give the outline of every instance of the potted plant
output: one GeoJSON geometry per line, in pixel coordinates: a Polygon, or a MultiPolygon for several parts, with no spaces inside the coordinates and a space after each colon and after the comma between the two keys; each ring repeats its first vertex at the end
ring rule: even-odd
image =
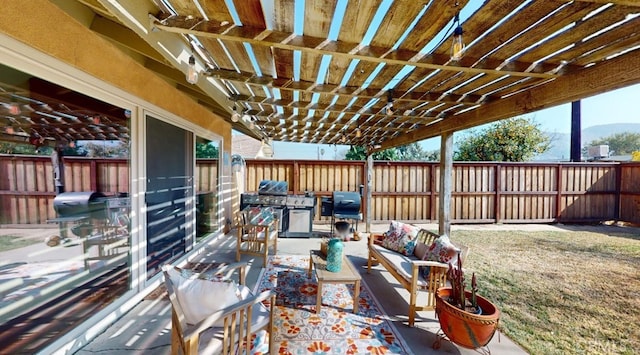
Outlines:
{"type": "MultiPolygon", "coordinates": [[[[449,262],[448,278],[452,287],[440,287],[436,294],[436,314],[440,324],[441,330],[450,341],[460,346],[471,349],[483,348],[490,342],[498,326],[500,312],[495,305],[485,298],[477,294],[477,288],[475,272],[472,276],[470,291],[465,290],[465,279],[460,254],[458,254],[457,268],[449,262]]],[[[439,348],[441,337],[440,335],[433,345],[434,349],[439,348]]]]}

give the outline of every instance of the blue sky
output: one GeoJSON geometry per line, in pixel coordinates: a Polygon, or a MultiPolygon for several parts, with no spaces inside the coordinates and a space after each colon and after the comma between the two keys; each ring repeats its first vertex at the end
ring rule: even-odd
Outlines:
{"type": "MultiPolygon", "coordinates": [[[[613,123],[640,123],[640,84],[583,99],[581,104],[582,128],[613,123]]],[[[278,159],[322,159],[327,160],[340,159],[349,146],[341,146],[295,143],[274,142],[274,157],[278,159]],[[321,154],[321,149],[324,149],[324,154],[321,154]]],[[[525,115],[527,117],[532,117],[540,126],[542,130],[555,133],[570,133],[571,117],[571,104],[564,104],[525,115]]],[[[433,138],[421,142],[426,150],[439,150],[440,138],[433,138]]],[[[457,137],[460,133],[456,133],[453,137],[457,137]]]]}

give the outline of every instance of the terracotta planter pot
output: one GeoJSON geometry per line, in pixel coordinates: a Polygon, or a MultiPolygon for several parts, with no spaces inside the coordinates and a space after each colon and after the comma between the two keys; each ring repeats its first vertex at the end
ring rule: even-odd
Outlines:
{"type": "MultiPolygon", "coordinates": [[[[479,306],[482,310],[482,314],[474,314],[461,310],[444,300],[448,299],[452,291],[450,287],[439,288],[436,294],[436,313],[442,330],[451,342],[463,347],[471,349],[477,349],[485,346],[489,343],[497,329],[500,313],[493,303],[480,296],[476,295],[477,301],[479,306]]],[[[471,293],[466,291],[466,296],[470,299],[471,293]]]]}

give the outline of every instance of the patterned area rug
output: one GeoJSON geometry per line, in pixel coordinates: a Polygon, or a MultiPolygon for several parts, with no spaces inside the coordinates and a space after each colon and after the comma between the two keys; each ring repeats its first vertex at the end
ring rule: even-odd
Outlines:
{"type": "Polygon", "coordinates": [[[256,292],[273,289],[277,295],[274,320],[275,324],[274,345],[280,354],[407,354],[411,353],[393,325],[386,317],[379,304],[363,280],[361,284],[358,313],[353,315],[353,285],[333,284],[324,284],[323,289],[322,305],[320,314],[315,314],[317,287],[315,272],[310,279],[307,273],[309,262],[309,256],[269,256],[269,262],[262,274],[256,287],[256,292]]]}

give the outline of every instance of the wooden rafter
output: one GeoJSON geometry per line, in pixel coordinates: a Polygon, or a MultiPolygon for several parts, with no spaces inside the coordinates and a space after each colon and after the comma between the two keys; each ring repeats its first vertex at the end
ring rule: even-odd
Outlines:
{"type": "MultiPolygon", "coordinates": [[[[154,19],[151,25],[158,29],[169,32],[194,35],[199,37],[212,38],[233,42],[240,42],[258,46],[263,46],[288,50],[294,50],[321,55],[327,55],[376,63],[383,63],[387,65],[414,66],[420,68],[438,69],[447,71],[519,76],[526,77],[551,78],[556,74],[532,71],[512,71],[507,67],[503,70],[490,67],[483,67],[484,63],[499,64],[503,63],[481,61],[478,57],[475,61],[479,64],[473,67],[457,66],[455,62],[451,61],[449,56],[437,55],[426,56],[415,51],[396,49],[385,47],[362,46],[358,43],[352,43],[340,41],[330,41],[323,38],[307,36],[297,36],[292,33],[228,24],[222,24],[218,21],[193,18],[186,16],[173,16],[162,20],[154,19]]],[[[514,63],[515,67],[536,69],[535,63],[514,63]]]]}
{"type": "MultiPolygon", "coordinates": [[[[349,144],[373,142],[397,145],[437,135],[440,130],[454,131],[503,117],[501,113],[487,109],[514,97],[524,97],[527,92],[540,92],[562,80],[640,46],[638,8],[640,0],[593,0],[487,1],[482,4],[461,0],[454,6],[448,2],[415,3],[410,0],[395,1],[385,8],[380,1],[348,2],[341,20],[335,0],[303,1],[303,26],[296,29],[297,1],[278,1],[269,14],[265,13],[260,0],[245,0],[231,4],[222,0],[195,1],[191,0],[77,0],[98,14],[90,23],[90,28],[130,52],[136,59],[206,107],[230,120],[234,101],[253,122],[253,131],[245,118],[233,126],[258,138],[262,128],[272,139],[324,143],[347,137],[349,144]],[[450,60],[452,20],[461,9],[471,10],[463,21],[466,48],[464,58],[455,62],[450,60]],[[185,65],[184,52],[198,50],[197,60],[200,67],[207,68],[197,85],[189,85],[184,79],[185,65]],[[394,108],[391,116],[384,113],[389,87],[394,108]],[[355,126],[361,128],[362,137],[355,137],[355,126]],[[329,35],[339,25],[340,31],[329,35]],[[482,118],[472,119],[481,112],[482,118]]],[[[518,103],[539,107],[524,100],[518,103]]]]}
{"type": "Polygon", "coordinates": [[[382,145],[382,149],[406,144],[413,142],[438,136],[445,132],[457,131],[507,118],[513,117],[609,91],[640,83],[640,49],[637,49],[632,55],[620,56],[557,79],[545,85],[537,87],[503,99],[480,106],[475,110],[450,117],[397,138],[385,141],[382,145]]]}

